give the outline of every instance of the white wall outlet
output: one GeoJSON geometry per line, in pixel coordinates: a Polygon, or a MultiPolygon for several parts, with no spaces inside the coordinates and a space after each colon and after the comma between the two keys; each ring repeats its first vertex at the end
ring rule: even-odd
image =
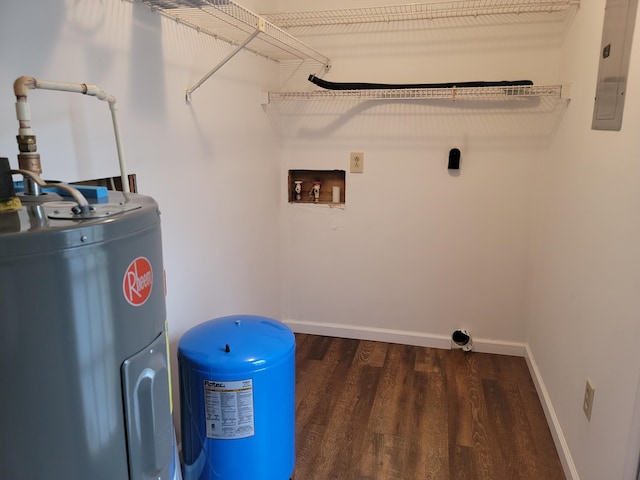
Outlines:
{"type": "Polygon", "coordinates": [[[590,380],[587,378],[584,397],[583,404],[583,409],[586,416],[589,421],[591,420],[591,416],[595,390],[590,380]]]}
{"type": "Polygon", "coordinates": [[[350,152],[350,173],[363,173],[364,163],[364,152],[350,152]]]}

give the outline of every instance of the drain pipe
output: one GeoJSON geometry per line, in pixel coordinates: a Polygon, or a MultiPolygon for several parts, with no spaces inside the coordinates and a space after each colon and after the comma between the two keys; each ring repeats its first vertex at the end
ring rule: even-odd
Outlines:
{"type": "MultiPolygon", "coordinates": [[[[20,125],[17,140],[20,152],[18,156],[20,170],[29,170],[40,176],[42,172],[40,156],[37,152],[36,138],[31,128],[31,114],[29,104],[27,100],[28,89],[39,89],[80,93],[93,96],[100,100],[108,102],[112,118],[123,191],[127,193],[130,192],[124,155],[121,145],[120,133],[116,113],[116,98],[108,94],[95,85],[58,82],[38,79],[26,76],[22,76],[14,81],[14,92],[16,96],[16,114],[20,125]]],[[[25,180],[25,189],[28,182],[32,191],[26,192],[35,195],[40,195],[40,186],[37,182],[25,180]]]]}

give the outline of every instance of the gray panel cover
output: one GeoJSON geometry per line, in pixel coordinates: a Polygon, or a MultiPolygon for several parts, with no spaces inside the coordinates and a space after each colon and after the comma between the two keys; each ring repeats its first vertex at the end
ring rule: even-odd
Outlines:
{"type": "Polygon", "coordinates": [[[173,430],[170,409],[168,370],[166,343],[164,331],[151,345],[125,361],[122,368],[128,444],[130,480],[156,480],[160,478],[169,478],[172,455],[173,430]]]}
{"type": "Polygon", "coordinates": [[[627,89],[631,47],[633,36],[638,0],[607,0],[603,27],[596,95],[592,125],[593,130],[621,130],[625,95],[627,89]]]}

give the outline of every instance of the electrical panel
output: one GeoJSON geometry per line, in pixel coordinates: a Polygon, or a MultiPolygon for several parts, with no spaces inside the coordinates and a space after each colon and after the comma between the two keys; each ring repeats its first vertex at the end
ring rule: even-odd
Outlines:
{"type": "Polygon", "coordinates": [[[631,50],[638,0],[607,0],[603,27],[595,102],[592,125],[593,130],[620,130],[622,125],[622,115],[626,93],[631,50]]]}

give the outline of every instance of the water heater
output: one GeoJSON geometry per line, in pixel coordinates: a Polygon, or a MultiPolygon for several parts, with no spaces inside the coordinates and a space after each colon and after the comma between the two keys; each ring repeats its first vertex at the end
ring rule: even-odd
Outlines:
{"type": "Polygon", "coordinates": [[[0,436],[0,478],[34,480],[56,478],[71,480],[170,479],[173,431],[170,406],[160,225],[157,205],[151,198],[131,194],[126,204],[122,195],[113,194],[105,208],[115,213],[76,220],[66,202],[24,205],[17,211],[0,213],[0,300],[1,318],[0,351],[0,436]]]}
{"type": "Polygon", "coordinates": [[[35,160],[35,139],[25,115],[18,109],[20,124],[20,168],[12,171],[6,158],[0,161],[0,478],[38,480],[172,480],[179,478],[171,411],[164,278],[159,212],[156,202],[148,197],[126,192],[110,192],[107,198],[88,200],[75,188],[58,184],[59,192],[48,190],[38,174],[35,160]],[[12,176],[18,173],[25,174],[25,193],[16,196],[12,176]]]}

